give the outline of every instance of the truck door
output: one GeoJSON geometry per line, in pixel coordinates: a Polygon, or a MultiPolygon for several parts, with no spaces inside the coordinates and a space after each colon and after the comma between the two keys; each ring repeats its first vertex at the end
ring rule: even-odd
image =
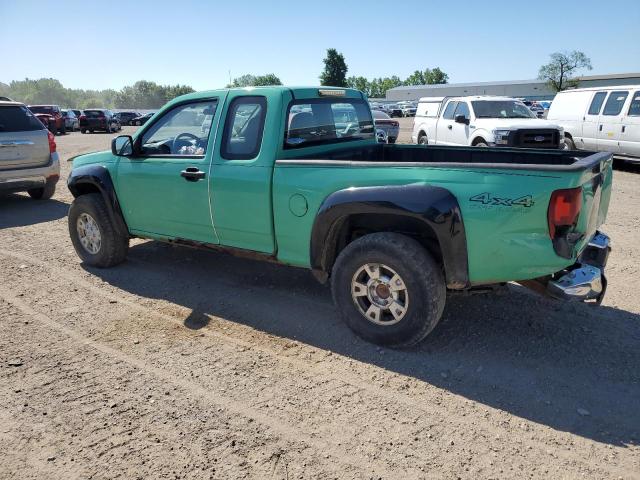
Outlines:
{"type": "Polygon", "coordinates": [[[136,139],[135,151],[140,152],[132,157],[118,157],[116,189],[127,225],[133,233],[139,232],[146,235],[173,238],[180,238],[209,243],[219,243],[213,228],[209,206],[208,175],[213,145],[213,132],[220,116],[217,96],[209,99],[181,103],[168,110],[152,123],[145,125],[144,130],[136,139]]]}
{"type": "Polygon", "coordinates": [[[597,150],[602,151],[606,151],[615,153],[619,152],[619,143],[621,134],[622,118],[622,110],[629,94],[628,91],[619,90],[617,91],[611,91],[600,116],[597,134],[597,150]]]}
{"type": "Polygon", "coordinates": [[[622,119],[620,139],[620,153],[640,157],[640,90],[634,92],[626,115],[622,119]]]}
{"type": "Polygon", "coordinates": [[[224,125],[215,150],[209,182],[211,193],[211,207],[215,229],[222,245],[266,253],[275,253],[275,248],[272,209],[272,177],[276,152],[283,139],[280,135],[281,111],[281,96],[274,93],[247,95],[247,92],[230,92],[226,104],[223,114],[224,125]],[[270,135],[265,135],[265,125],[269,127],[270,135]]]}
{"type": "Polygon", "coordinates": [[[602,106],[607,95],[607,91],[597,91],[594,95],[583,119],[582,134],[582,139],[583,143],[578,147],[590,150],[597,150],[597,133],[602,106]]]}
{"type": "Polygon", "coordinates": [[[469,107],[466,101],[459,101],[454,114],[454,121],[451,132],[451,142],[456,145],[469,145],[470,127],[469,128],[470,116],[470,112],[469,107]],[[467,121],[467,124],[455,122],[455,118],[460,115],[464,116],[467,121]]]}
{"type": "Polygon", "coordinates": [[[438,120],[436,130],[437,130],[436,137],[436,144],[443,145],[453,145],[453,129],[455,124],[454,119],[454,115],[458,102],[456,101],[449,101],[446,106],[442,115],[438,120]]]}

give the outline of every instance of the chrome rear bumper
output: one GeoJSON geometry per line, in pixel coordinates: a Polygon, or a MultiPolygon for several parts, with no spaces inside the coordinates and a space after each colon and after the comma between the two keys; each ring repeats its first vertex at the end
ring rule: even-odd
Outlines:
{"type": "Polygon", "coordinates": [[[601,232],[597,232],[582,252],[574,266],[558,273],[558,277],[551,280],[547,283],[547,293],[555,298],[564,300],[583,301],[594,300],[597,305],[601,303],[607,288],[607,283],[604,271],[610,250],[610,238],[601,232]]]}

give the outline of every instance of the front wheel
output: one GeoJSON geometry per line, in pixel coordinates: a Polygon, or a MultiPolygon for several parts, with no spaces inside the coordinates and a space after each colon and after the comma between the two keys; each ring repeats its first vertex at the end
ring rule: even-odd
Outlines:
{"type": "Polygon", "coordinates": [[[428,145],[428,140],[426,135],[424,134],[423,134],[419,136],[418,140],[418,144],[423,145],[428,145]]]}
{"type": "Polygon", "coordinates": [[[564,142],[565,144],[565,149],[568,150],[575,150],[576,148],[574,141],[573,142],[572,138],[568,137],[565,136],[564,142]]]}
{"type": "Polygon", "coordinates": [[[116,265],[124,261],[127,254],[129,240],[128,236],[120,234],[112,221],[102,196],[96,192],[76,197],[69,210],[68,221],[69,233],[75,250],[84,263],[93,266],[104,268],[116,265]]]}
{"type": "Polygon", "coordinates": [[[375,233],[366,235],[351,243],[340,253],[334,265],[332,273],[332,291],[334,302],[348,326],[359,336],[375,344],[399,348],[415,345],[425,338],[435,327],[440,319],[445,305],[446,289],[442,270],[422,245],[412,238],[397,233],[375,233]]]}

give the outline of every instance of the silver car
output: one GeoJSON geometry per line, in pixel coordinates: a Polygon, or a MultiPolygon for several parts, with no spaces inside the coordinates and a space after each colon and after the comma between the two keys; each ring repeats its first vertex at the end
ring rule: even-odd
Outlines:
{"type": "Polygon", "coordinates": [[[388,139],[388,143],[395,143],[397,138],[399,134],[399,122],[390,118],[387,114],[381,111],[377,110],[372,110],[372,113],[376,129],[384,130],[386,134],[388,139]]]}
{"type": "Polygon", "coordinates": [[[54,136],[22,103],[9,101],[0,101],[0,192],[17,192],[26,191],[33,199],[48,199],[53,196],[60,173],[60,164],[54,136]]]}

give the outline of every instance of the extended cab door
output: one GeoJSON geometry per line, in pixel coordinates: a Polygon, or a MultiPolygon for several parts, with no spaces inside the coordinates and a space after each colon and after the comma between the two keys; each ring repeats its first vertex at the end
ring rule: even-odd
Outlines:
{"type": "Polygon", "coordinates": [[[436,144],[445,145],[449,145],[453,144],[453,129],[455,124],[454,119],[454,115],[458,102],[451,100],[446,105],[442,115],[438,120],[436,138],[436,144]]]}
{"type": "Polygon", "coordinates": [[[622,121],[620,139],[619,146],[620,144],[619,152],[623,154],[631,155],[640,157],[640,90],[634,92],[627,113],[626,117],[623,117],[622,121]]]}
{"type": "Polygon", "coordinates": [[[598,91],[593,96],[589,105],[588,109],[583,118],[582,137],[583,142],[581,148],[588,150],[597,150],[597,133],[599,126],[600,115],[607,93],[606,91],[598,91]]]}
{"type": "Polygon", "coordinates": [[[218,121],[220,117],[219,97],[182,102],[165,111],[151,123],[146,124],[143,131],[135,138],[133,157],[118,157],[116,190],[125,219],[131,232],[152,237],[185,239],[209,243],[219,243],[212,224],[208,187],[209,169],[218,121]]]}
{"type": "Polygon", "coordinates": [[[597,134],[597,150],[602,151],[606,151],[615,153],[619,152],[619,144],[621,132],[622,120],[622,111],[628,97],[630,91],[622,90],[611,91],[607,99],[601,114],[597,134]]]}
{"type": "Polygon", "coordinates": [[[210,178],[211,206],[215,229],[222,245],[270,254],[275,252],[272,206],[272,178],[276,152],[282,140],[282,93],[278,90],[256,90],[255,94],[249,94],[245,91],[231,91],[228,96],[222,119],[224,125],[216,145],[210,178]]]}

